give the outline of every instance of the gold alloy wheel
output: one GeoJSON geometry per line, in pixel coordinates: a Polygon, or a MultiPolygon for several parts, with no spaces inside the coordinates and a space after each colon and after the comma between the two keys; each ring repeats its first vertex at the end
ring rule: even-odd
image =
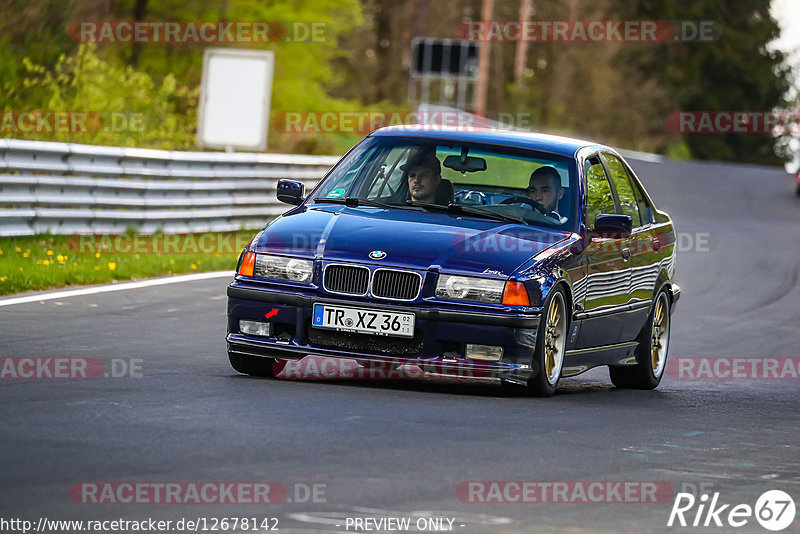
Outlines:
{"type": "Polygon", "coordinates": [[[666,360],[669,338],[670,319],[668,313],[668,303],[666,293],[661,293],[656,303],[653,319],[651,334],[651,368],[656,379],[662,374],[666,360]]]}
{"type": "Polygon", "coordinates": [[[555,293],[548,312],[544,335],[544,366],[547,379],[551,385],[555,384],[558,380],[563,363],[566,319],[565,306],[563,297],[561,292],[555,293]]]}

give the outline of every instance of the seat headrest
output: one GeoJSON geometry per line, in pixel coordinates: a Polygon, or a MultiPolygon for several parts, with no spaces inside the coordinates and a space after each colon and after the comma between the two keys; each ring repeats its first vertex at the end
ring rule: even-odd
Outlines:
{"type": "Polygon", "coordinates": [[[438,204],[447,205],[452,203],[454,195],[454,187],[451,181],[447,179],[441,179],[437,187],[435,194],[435,198],[434,202],[438,204]]]}

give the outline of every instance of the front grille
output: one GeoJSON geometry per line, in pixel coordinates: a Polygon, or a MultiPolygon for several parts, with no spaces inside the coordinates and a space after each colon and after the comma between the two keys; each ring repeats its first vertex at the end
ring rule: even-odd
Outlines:
{"type": "Polygon", "coordinates": [[[369,278],[369,270],[365,267],[342,265],[328,265],[325,269],[323,277],[323,285],[326,290],[331,292],[356,295],[362,295],[367,293],[369,278]]]}
{"type": "Polygon", "coordinates": [[[421,281],[421,276],[415,272],[384,269],[377,269],[373,275],[372,291],[373,295],[378,297],[402,300],[412,300],[416,298],[419,292],[421,281]]]}
{"type": "Polygon", "coordinates": [[[388,356],[421,356],[423,341],[421,332],[415,332],[415,336],[411,339],[332,331],[312,327],[309,322],[307,333],[310,344],[322,348],[329,348],[364,354],[372,354],[388,356]]]}

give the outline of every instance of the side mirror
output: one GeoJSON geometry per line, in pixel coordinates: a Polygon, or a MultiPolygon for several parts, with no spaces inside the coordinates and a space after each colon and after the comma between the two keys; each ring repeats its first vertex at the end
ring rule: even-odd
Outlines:
{"type": "Polygon", "coordinates": [[[301,182],[285,179],[278,180],[276,195],[278,200],[285,203],[293,205],[300,205],[304,199],[305,185],[301,182]]]}
{"type": "Polygon", "coordinates": [[[595,220],[594,227],[594,232],[608,237],[623,238],[630,236],[632,231],[632,220],[630,216],[613,214],[598,214],[595,220]]]}

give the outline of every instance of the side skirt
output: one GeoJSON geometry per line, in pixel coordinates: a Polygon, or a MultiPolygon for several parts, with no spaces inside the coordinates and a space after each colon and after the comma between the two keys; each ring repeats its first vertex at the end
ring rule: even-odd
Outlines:
{"type": "Polygon", "coordinates": [[[621,343],[566,351],[564,366],[562,370],[562,376],[567,377],[574,376],[584,372],[594,367],[603,365],[626,366],[634,365],[637,363],[634,352],[638,344],[637,340],[631,342],[621,343]]]}

